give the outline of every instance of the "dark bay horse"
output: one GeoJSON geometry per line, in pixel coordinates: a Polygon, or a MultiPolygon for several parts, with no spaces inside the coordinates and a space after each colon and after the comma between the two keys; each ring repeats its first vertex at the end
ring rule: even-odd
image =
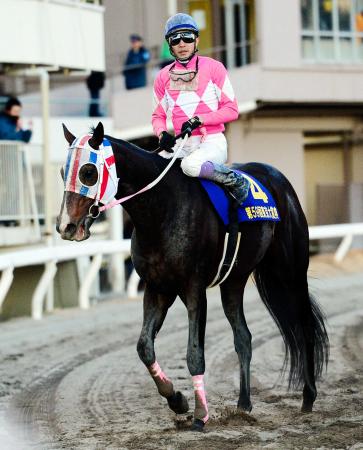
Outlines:
{"type": "MultiPolygon", "coordinates": [[[[185,176],[176,162],[160,183],[153,188],[125,202],[124,206],[135,226],[132,238],[132,259],[137,272],[145,282],[143,325],[137,347],[138,354],[153,378],[160,394],[167,399],[170,408],[177,413],[186,413],[189,408],[185,396],[176,390],[157,362],[154,350],[154,340],[163,323],[168,310],[178,295],[187,308],[189,323],[187,363],[194,384],[195,402],[193,429],[201,430],[208,418],[208,409],[204,388],[203,375],[205,371],[204,348],[207,303],[206,288],[214,278],[221,257],[225,234],[225,227],[217,216],[198,180],[185,176]]],[[[275,199],[281,218],[281,222],[261,221],[240,224],[241,238],[237,261],[228,277],[220,286],[223,309],[233,331],[235,348],[240,363],[240,392],[237,407],[246,411],[251,411],[250,385],[251,335],[244,316],[243,301],[244,290],[248,277],[253,273],[260,296],[279,328],[285,344],[285,361],[290,361],[289,388],[303,386],[302,412],[311,412],[317,393],[315,382],[328,360],[329,344],[322,313],[308,291],[307,273],[309,261],[309,242],[307,222],[295,192],[288,180],[275,168],[258,162],[233,166],[253,176],[269,189],[275,199]]],[[[118,181],[116,199],[134,193],[155,179],[167,165],[167,160],[125,141],[105,136],[111,144],[115,159],[118,181]]],[[[63,239],[82,240],[89,237],[89,228],[93,220],[89,215],[89,209],[95,201],[76,192],[65,191],[57,226],[63,239]]],[[[90,148],[97,150],[104,140],[103,126],[99,122],[88,142],[90,148]]],[[[91,167],[83,176],[97,181],[97,166],[91,167]]],[[[71,146],[75,137],[64,127],[65,138],[71,146]]]]}

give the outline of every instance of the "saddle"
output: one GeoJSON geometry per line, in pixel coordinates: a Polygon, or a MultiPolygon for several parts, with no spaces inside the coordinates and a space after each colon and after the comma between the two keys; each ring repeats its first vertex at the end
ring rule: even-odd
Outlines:
{"type": "MultiPolygon", "coordinates": [[[[257,179],[246,173],[241,171],[235,171],[246,177],[250,182],[250,187],[248,195],[243,205],[239,206],[237,212],[237,222],[270,221],[280,221],[280,217],[276,205],[275,201],[267,188],[260,183],[257,179]]],[[[230,222],[229,206],[231,197],[223,187],[211,181],[205,179],[199,178],[200,183],[206,192],[216,212],[223,222],[226,227],[230,222]]]]}
{"type": "Polygon", "coordinates": [[[268,221],[280,221],[280,219],[276,204],[270,192],[260,182],[250,175],[240,171],[237,171],[248,179],[250,183],[250,187],[248,195],[243,205],[238,205],[235,200],[224,187],[206,179],[199,178],[200,183],[205,190],[214,208],[226,227],[226,231],[222,256],[217,272],[215,277],[208,287],[209,288],[219,285],[226,280],[233,267],[237,262],[237,257],[241,236],[239,229],[239,222],[268,221]]]}

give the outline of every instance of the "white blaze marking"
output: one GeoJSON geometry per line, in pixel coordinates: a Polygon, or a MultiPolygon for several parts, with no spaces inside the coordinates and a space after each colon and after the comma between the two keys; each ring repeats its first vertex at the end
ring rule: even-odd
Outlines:
{"type": "Polygon", "coordinates": [[[67,194],[65,194],[64,199],[64,201],[61,213],[59,229],[61,233],[62,234],[63,234],[68,224],[72,223],[71,222],[70,218],[67,211],[66,204],[66,200],[67,194]]]}

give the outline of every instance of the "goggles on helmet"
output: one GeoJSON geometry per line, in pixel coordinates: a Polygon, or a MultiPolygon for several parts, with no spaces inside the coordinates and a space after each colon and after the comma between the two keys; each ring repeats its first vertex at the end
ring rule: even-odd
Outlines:
{"type": "Polygon", "coordinates": [[[185,43],[189,44],[195,42],[196,38],[196,37],[195,33],[187,31],[183,32],[181,32],[175,33],[168,38],[168,42],[170,46],[174,46],[178,45],[181,41],[181,40],[185,43]]]}

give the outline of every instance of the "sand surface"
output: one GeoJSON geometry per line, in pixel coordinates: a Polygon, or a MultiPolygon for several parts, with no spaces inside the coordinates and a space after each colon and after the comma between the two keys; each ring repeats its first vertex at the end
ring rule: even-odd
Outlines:
{"type": "MultiPolygon", "coordinates": [[[[331,356],[327,374],[318,384],[318,396],[313,414],[300,414],[301,392],[288,392],[286,381],[280,378],[283,355],[282,340],[277,329],[250,282],[245,296],[246,318],[253,337],[252,378],[252,395],[253,409],[251,414],[238,414],[235,408],[239,387],[238,367],[231,330],[223,313],[218,290],[210,291],[208,297],[208,318],[206,336],[206,384],[211,418],[203,433],[189,432],[190,414],[176,417],[167,407],[165,400],[158,395],[154,384],[138,357],[136,347],[142,319],[142,302],[123,300],[103,302],[86,311],[72,309],[56,311],[38,323],[27,318],[0,323],[0,450],[61,449],[102,450],[109,449],[277,449],[363,449],[363,252],[352,252],[340,266],[334,263],[331,255],[313,257],[309,273],[311,289],[326,313],[331,345],[331,356]]],[[[178,300],[169,313],[156,342],[157,359],[176,387],[186,395],[193,409],[191,379],[186,367],[187,317],[184,306],[178,300]]]]}

